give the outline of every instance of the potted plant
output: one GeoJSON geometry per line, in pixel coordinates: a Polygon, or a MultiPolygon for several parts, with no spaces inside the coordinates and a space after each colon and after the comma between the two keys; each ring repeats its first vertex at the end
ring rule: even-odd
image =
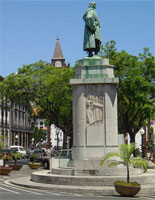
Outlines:
{"type": "Polygon", "coordinates": [[[9,157],[9,152],[6,148],[6,150],[2,149],[4,148],[4,142],[3,142],[5,138],[6,137],[2,136],[0,138],[0,159],[4,160],[3,161],[3,166],[0,166],[0,175],[7,175],[11,172],[12,168],[11,167],[7,167],[6,164],[6,159],[10,158],[9,157]]]}
{"type": "Polygon", "coordinates": [[[17,163],[17,160],[20,159],[21,159],[21,155],[19,153],[15,152],[11,152],[11,160],[14,160],[14,164],[9,164],[9,168],[10,167],[14,170],[20,170],[22,167],[22,165],[17,163]]]}
{"type": "Polygon", "coordinates": [[[35,153],[33,153],[30,158],[31,163],[30,161],[29,164],[28,164],[31,169],[38,169],[40,167],[40,163],[38,162],[36,162],[36,160],[37,154],[35,153]]]}
{"type": "Polygon", "coordinates": [[[130,182],[130,177],[129,170],[131,165],[134,166],[143,166],[144,172],[147,170],[147,161],[144,159],[140,157],[133,157],[132,155],[134,152],[135,148],[135,144],[133,143],[129,144],[124,144],[120,145],[119,152],[113,152],[106,154],[104,158],[101,163],[102,167],[106,161],[112,157],[119,157],[121,160],[112,161],[109,165],[110,167],[118,165],[123,165],[126,167],[127,173],[127,182],[123,181],[118,181],[114,182],[114,185],[117,192],[122,196],[128,196],[130,197],[135,195],[139,192],[141,187],[139,183],[135,182],[130,182]]]}

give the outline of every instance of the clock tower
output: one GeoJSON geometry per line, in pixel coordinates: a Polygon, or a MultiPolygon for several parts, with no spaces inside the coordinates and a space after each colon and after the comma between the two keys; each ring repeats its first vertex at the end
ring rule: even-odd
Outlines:
{"type": "Polygon", "coordinates": [[[63,67],[69,67],[70,65],[69,64],[66,66],[65,59],[64,58],[60,44],[59,38],[57,38],[56,41],[55,50],[54,51],[53,58],[51,60],[51,64],[56,67],[60,68],[63,67]]]}

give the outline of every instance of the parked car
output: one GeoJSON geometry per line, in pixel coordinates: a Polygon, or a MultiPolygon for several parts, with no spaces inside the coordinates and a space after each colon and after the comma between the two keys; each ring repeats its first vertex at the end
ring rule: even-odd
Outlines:
{"type": "Polygon", "coordinates": [[[40,162],[42,162],[43,157],[47,154],[43,151],[45,150],[39,149],[34,149],[34,150],[30,152],[30,161],[33,162],[34,160],[40,162]]]}
{"type": "Polygon", "coordinates": [[[26,151],[25,151],[23,146],[10,146],[9,150],[10,148],[10,150],[18,152],[21,156],[23,158],[27,157],[26,156],[26,151]]]}
{"type": "Polygon", "coordinates": [[[67,158],[72,159],[72,150],[70,149],[64,149],[56,151],[55,151],[50,154],[46,155],[48,156],[43,157],[42,163],[44,168],[45,169],[49,169],[50,167],[50,158],[59,159],[63,158],[67,158]]]}

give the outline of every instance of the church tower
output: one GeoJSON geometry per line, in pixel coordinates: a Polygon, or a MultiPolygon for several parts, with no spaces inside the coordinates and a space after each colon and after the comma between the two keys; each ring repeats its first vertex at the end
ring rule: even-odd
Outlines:
{"type": "Polygon", "coordinates": [[[64,58],[60,44],[59,38],[57,38],[56,41],[55,49],[54,52],[52,60],[51,58],[51,63],[53,66],[61,68],[61,67],[69,67],[70,65],[69,64],[66,66],[65,59],[64,58]]]}

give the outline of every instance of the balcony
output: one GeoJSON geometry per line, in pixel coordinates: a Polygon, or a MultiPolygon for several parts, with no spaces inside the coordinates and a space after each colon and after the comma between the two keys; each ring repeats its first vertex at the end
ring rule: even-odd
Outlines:
{"type": "Polygon", "coordinates": [[[25,131],[31,132],[32,131],[32,127],[24,126],[19,125],[15,124],[12,124],[11,128],[12,130],[25,131]]]}
{"type": "Polygon", "coordinates": [[[3,122],[5,121],[0,121],[0,127],[7,128],[9,128],[9,123],[3,122]]]}

